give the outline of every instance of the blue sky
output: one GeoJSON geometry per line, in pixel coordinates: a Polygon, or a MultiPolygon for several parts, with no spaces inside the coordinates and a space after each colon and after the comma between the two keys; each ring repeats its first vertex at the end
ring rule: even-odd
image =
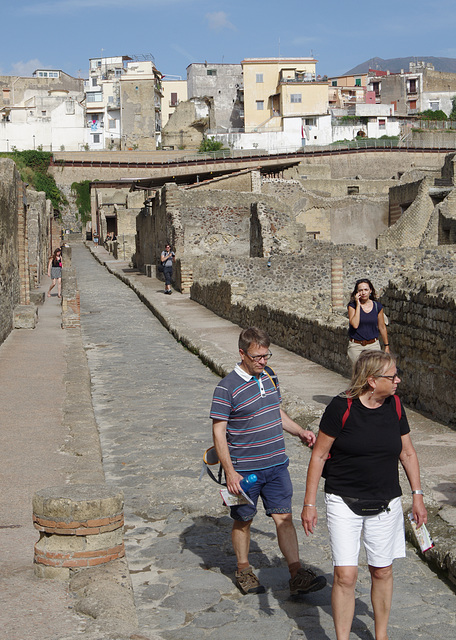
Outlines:
{"type": "Polygon", "coordinates": [[[37,67],[60,69],[74,76],[88,77],[89,58],[105,56],[153,54],[158,69],[166,75],[186,77],[186,68],[191,62],[236,63],[247,57],[306,57],[312,55],[318,60],[317,73],[333,76],[342,74],[358,64],[374,57],[431,56],[456,57],[455,29],[456,25],[456,3],[452,0],[441,0],[434,10],[428,0],[386,0],[382,3],[327,0],[314,1],[302,0],[120,0],[19,0],[7,2],[2,2],[2,35],[0,43],[0,75],[30,75],[37,67]]]}

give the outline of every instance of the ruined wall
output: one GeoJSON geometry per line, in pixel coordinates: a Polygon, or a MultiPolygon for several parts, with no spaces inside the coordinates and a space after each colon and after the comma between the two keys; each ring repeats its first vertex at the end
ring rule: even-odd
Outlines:
{"type": "Polygon", "coordinates": [[[456,427],[456,396],[455,392],[456,364],[456,276],[442,278],[428,272],[420,275],[412,274],[393,280],[381,299],[388,308],[390,318],[392,323],[389,332],[394,344],[394,349],[400,358],[400,366],[404,372],[400,388],[401,397],[408,404],[456,427]]]}
{"type": "Polygon", "coordinates": [[[12,329],[13,325],[13,315],[14,307],[20,302],[19,256],[18,249],[18,230],[17,211],[19,174],[13,161],[8,159],[0,159],[0,343],[3,342],[12,329]]]}
{"type": "Polygon", "coordinates": [[[47,271],[48,251],[49,224],[52,213],[52,206],[50,201],[46,201],[45,192],[38,192],[28,189],[27,194],[28,211],[27,216],[28,252],[29,271],[30,279],[30,289],[37,287],[41,283],[43,275],[47,271]]]}
{"type": "Polygon", "coordinates": [[[433,178],[427,177],[420,182],[416,198],[394,225],[390,227],[377,238],[377,248],[382,251],[402,247],[419,247],[428,226],[434,210],[434,203],[429,193],[430,188],[433,184],[433,178]]]}
{"type": "Polygon", "coordinates": [[[377,236],[388,228],[388,188],[395,183],[391,180],[379,181],[314,179],[310,181],[285,180],[273,178],[262,180],[262,193],[274,195],[291,206],[297,222],[305,226],[308,234],[320,240],[330,241],[336,244],[354,244],[375,248],[377,236]],[[350,186],[359,190],[355,195],[346,195],[350,186]],[[359,191],[367,192],[371,190],[371,195],[359,195],[359,191]]]}
{"type": "Polygon", "coordinates": [[[31,302],[31,293],[38,283],[46,269],[49,252],[49,231],[48,216],[51,204],[40,194],[26,188],[20,177],[14,162],[9,159],[0,159],[0,343],[4,340],[15,326],[33,327],[36,315],[35,307],[31,302]]]}
{"type": "MultiPolygon", "coordinates": [[[[456,275],[443,277],[429,274],[423,277],[412,274],[391,280],[383,293],[382,300],[387,310],[390,323],[388,330],[390,342],[404,372],[401,385],[401,396],[407,404],[451,425],[456,427],[456,396],[453,391],[456,374],[456,275]]],[[[269,297],[256,290],[257,282],[247,282],[223,280],[195,280],[191,290],[191,297],[221,316],[243,327],[257,325],[268,331],[275,343],[348,377],[350,368],[346,354],[348,339],[347,335],[348,319],[309,302],[309,297],[282,293],[265,281],[263,289],[269,288],[269,297]]],[[[423,256],[416,266],[429,267],[429,256],[423,256]]],[[[453,273],[456,267],[453,254],[453,273]]]]}
{"type": "Polygon", "coordinates": [[[404,249],[393,251],[381,252],[365,248],[355,248],[350,245],[345,246],[313,241],[307,243],[302,255],[272,255],[268,268],[268,258],[235,258],[231,256],[212,258],[201,257],[192,259],[194,282],[209,280],[225,280],[239,287],[248,287],[251,296],[257,291],[264,299],[264,294],[270,294],[277,297],[284,295],[290,296],[307,294],[296,300],[296,311],[305,303],[324,312],[330,312],[331,292],[331,265],[333,258],[341,258],[343,262],[343,296],[346,304],[357,279],[364,277],[371,279],[378,293],[382,294],[391,278],[410,272],[426,271],[443,277],[456,275],[456,249],[452,247],[437,247],[430,249],[404,249]]]}

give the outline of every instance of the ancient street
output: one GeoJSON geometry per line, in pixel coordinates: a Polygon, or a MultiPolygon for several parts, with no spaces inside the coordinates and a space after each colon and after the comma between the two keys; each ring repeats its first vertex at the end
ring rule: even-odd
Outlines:
{"type": "MultiPolygon", "coordinates": [[[[232,582],[235,562],[230,539],[230,520],[218,494],[218,487],[206,476],[199,482],[202,451],[211,444],[209,410],[213,389],[219,379],[203,363],[174,339],[132,291],[93,259],[89,251],[81,245],[74,245],[73,254],[81,297],[81,317],[82,333],[92,379],[93,404],[101,442],[106,480],[125,492],[126,543],[127,557],[133,584],[140,627],[144,635],[154,634],[167,639],[209,638],[219,640],[237,637],[251,640],[265,636],[279,639],[334,639],[330,607],[330,587],[295,601],[288,594],[288,571],[280,555],[271,523],[262,513],[254,520],[252,561],[268,590],[263,596],[242,596],[232,582]]],[[[390,624],[391,638],[406,640],[419,637],[453,640],[456,630],[456,594],[424,564],[410,545],[406,558],[395,562],[395,594],[390,624]]],[[[309,451],[290,437],[286,439],[295,489],[294,512],[303,560],[331,580],[332,569],[324,517],[323,494],[319,495],[320,522],[316,536],[306,540],[299,523],[309,451]]],[[[361,563],[353,637],[374,638],[367,566],[361,563]]],[[[329,371],[320,391],[321,396],[331,396],[339,391],[344,379],[329,371]]],[[[179,293],[166,297],[167,311],[172,314],[173,305],[179,305],[179,293]]],[[[155,295],[162,287],[159,282],[148,279],[155,295]]],[[[274,348],[275,364],[280,372],[280,349],[274,348]]],[[[236,360],[236,340],[232,339],[232,365],[236,360]]],[[[238,328],[230,327],[234,337],[238,328]]]]}

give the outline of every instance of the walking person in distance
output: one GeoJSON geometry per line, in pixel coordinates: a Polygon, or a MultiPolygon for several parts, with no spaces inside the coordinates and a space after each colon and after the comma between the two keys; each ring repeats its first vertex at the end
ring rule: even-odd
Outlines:
{"type": "Polygon", "coordinates": [[[371,281],[366,278],[363,278],[356,281],[348,306],[349,328],[348,332],[349,336],[349,342],[347,354],[352,365],[355,363],[358,357],[364,350],[381,349],[379,341],[379,335],[381,336],[385,352],[389,354],[389,345],[384,313],[382,304],[378,301],[376,293],[371,281]]]}
{"type": "Polygon", "coordinates": [[[171,249],[170,243],[167,243],[164,250],[161,254],[161,261],[163,268],[163,272],[165,280],[165,288],[164,293],[170,295],[172,294],[171,287],[172,274],[173,264],[175,261],[175,253],[171,249]]]}
{"type": "Polygon", "coordinates": [[[48,276],[53,280],[47,293],[47,297],[51,297],[51,291],[57,284],[58,290],[58,298],[61,298],[61,289],[62,267],[62,254],[61,249],[59,246],[54,252],[52,256],[48,262],[48,276]]]}

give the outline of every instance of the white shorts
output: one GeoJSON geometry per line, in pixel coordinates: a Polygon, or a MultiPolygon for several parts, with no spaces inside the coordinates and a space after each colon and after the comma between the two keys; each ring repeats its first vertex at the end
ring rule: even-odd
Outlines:
{"type": "Polygon", "coordinates": [[[361,534],[363,534],[363,543],[366,551],[368,564],[374,567],[385,567],[391,565],[395,558],[405,557],[405,529],[401,498],[394,498],[389,504],[390,511],[382,512],[375,516],[358,516],[347,506],[341,497],[333,494],[325,494],[327,524],[329,532],[333,563],[334,566],[358,566],[358,560],[361,534]]]}

